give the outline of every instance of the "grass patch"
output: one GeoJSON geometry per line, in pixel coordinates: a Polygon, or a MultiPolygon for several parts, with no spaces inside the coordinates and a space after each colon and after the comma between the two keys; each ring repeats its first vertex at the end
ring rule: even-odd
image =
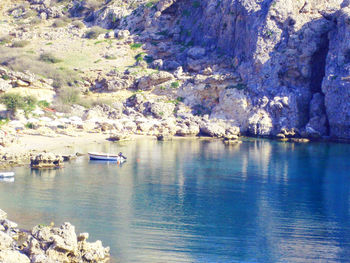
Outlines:
{"type": "Polygon", "coordinates": [[[15,49],[4,47],[0,47],[0,64],[9,68],[12,70],[22,72],[27,70],[33,73],[44,77],[49,78],[54,80],[53,86],[56,88],[67,86],[75,86],[77,82],[81,79],[79,75],[76,71],[62,68],[60,69],[56,68],[55,64],[43,62],[36,56],[32,54],[29,54],[21,49],[15,49]]]}
{"type": "Polygon", "coordinates": [[[51,53],[44,53],[40,55],[39,60],[44,62],[54,64],[62,62],[62,60],[56,57],[51,53]]]}

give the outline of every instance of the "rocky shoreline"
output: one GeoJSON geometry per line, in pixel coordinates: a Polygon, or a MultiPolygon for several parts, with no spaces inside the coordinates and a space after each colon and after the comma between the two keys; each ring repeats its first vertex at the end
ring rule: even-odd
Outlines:
{"type": "Polygon", "coordinates": [[[7,213],[0,209],[0,262],[13,263],[42,263],[65,262],[77,262],[75,263],[92,262],[98,263],[109,262],[110,256],[108,247],[103,247],[101,241],[97,241],[92,243],[85,241],[89,238],[89,233],[81,233],[77,235],[75,231],[75,227],[69,223],[63,223],[60,227],[37,225],[31,230],[25,230],[18,228],[17,224],[7,219],[7,213]]]}

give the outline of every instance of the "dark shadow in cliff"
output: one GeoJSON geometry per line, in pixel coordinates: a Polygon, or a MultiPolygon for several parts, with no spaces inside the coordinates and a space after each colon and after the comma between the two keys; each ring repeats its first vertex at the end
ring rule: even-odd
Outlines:
{"type": "Polygon", "coordinates": [[[323,79],[325,76],[326,60],[329,49],[329,43],[328,32],[323,34],[322,34],[320,38],[320,42],[317,50],[312,57],[311,74],[311,79],[310,88],[312,93],[318,93],[316,92],[322,93],[322,83],[323,79]]]}

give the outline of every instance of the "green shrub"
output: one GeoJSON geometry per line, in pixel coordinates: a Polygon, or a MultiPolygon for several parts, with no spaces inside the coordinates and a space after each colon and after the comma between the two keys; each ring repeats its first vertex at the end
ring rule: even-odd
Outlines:
{"type": "Polygon", "coordinates": [[[11,43],[11,42],[14,37],[9,35],[1,37],[0,38],[0,45],[8,44],[11,43]]]}
{"type": "Polygon", "coordinates": [[[0,97],[0,102],[4,104],[11,115],[15,114],[18,109],[22,109],[27,113],[35,109],[35,108],[37,101],[35,97],[31,96],[26,96],[24,97],[19,94],[14,93],[10,93],[4,95],[0,97]]]}
{"type": "Polygon", "coordinates": [[[22,108],[26,113],[30,112],[34,110],[37,103],[38,102],[36,98],[32,96],[27,96],[23,97],[23,103],[24,101],[22,108]]]}
{"type": "Polygon", "coordinates": [[[130,48],[133,50],[140,48],[142,45],[141,43],[132,43],[134,44],[130,44],[130,48]]]}
{"type": "Polygon", "coordinates": [[[99,35],[103,34],[107,32],[106,30],[98,26],[95,26],[93,27],[86,32],[85,37],[89,39],[97,39],[99,35]]]}
{"type": "Polygon", "coordinates": [[[50,105],[47,101],[43,100],[39,101],[38,101],[37,105],[42,108],[48,108],[50,105]]]}
{"type": "Polygon", "coordinates": [[[57,63],[62,62],[62,60],[57,58],[58,57],[56,57],[51,53],[44,53],[40,55],[39,60],[47,63],[51,63],[53,64],[57,63]]]}
{"type": "Polygon", "coordinates": [[[6,94],[0,97],[0,102],[6,106],[6,108],[10,113],[11,114],[15,114],[17,110],[23,107],[24,106],[24,102],[23,97],[18,94],[12,93],[8,93],[10,94],[6,94]]]}
{"type": "Polygon", "coordinates": [[[68,105],[77,104],[80,102],[80,96],[81,94],[79,90],[75,88],[71,87],[66,87],[59,90],[58,99],[62,104],[68,105]]]}
{"type": "Polygon", "coordinates": [[[27,40],[20,40],[18,41],[14,41],[11,46],[15,48],[22,48],[26,46],[31,42],[27,40]]]}
{"type": "Polygon", "coordinates": [[[171,84],[171,88],[175,89],[179,88],[179,84],[180,85],[178,81],[173,82],[171,84]]]}
{"type": "Polygon", "coordinates": [[[71,22],[71,19],[70,19],[66,17],[62,17],[62,18],[57,19],[53,22],[52,26],[56,28],[63,27],[67,25],[67,24],[71,22]]]}
{"type": "Polygon", "coordinates": [[[25,127],[28,129],[34,129],[34,124],[29,122],[25,124],[25,127]]]}
{"type": "Polygon", "coordinates": [[[146,54],[145,52],[142,52],[138,54],[135,56],[136,61],[139,62],[139,61],[143,61],[146,54]]]}
{"type": "Polygon", "coordinates": [[[76,28],[77,28],[81,29],[85,27],[85,24],[82,22],[78,20],[73,22],[72,21],[72,25],[76,28]]]}
{"type": "Polygon", "coordinates": [[[2,75],[1,78],[4,80],[9,80],[10,78],[10,76],[9,76],[5,74],[6,75],[2,75]]]}

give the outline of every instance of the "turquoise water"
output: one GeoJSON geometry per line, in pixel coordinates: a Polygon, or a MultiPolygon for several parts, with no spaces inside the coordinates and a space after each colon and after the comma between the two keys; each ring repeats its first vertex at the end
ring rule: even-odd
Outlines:
{"type": "Polygon", "coordinates": [[[82,157],[59,170],[33,171],[27,168],[17,168],[15,183],[0,183],[0,207],[8,213],[10,218],[21,223],[21,227],[29,228],[38,223],[48,224],[53,220],[57,225],[67,220],[74,224],[79,232],[90,232],[90,241],[100,239],[111,248],[114,262],[286,262],[350,262],[350,144],[297,144],[274,142],[263,140],[248,140],[239,145],[226,146],[220,141],[179,139],[172,142],[159,142],[145,139],[123,144],[104,144],[87,146],[81,150],[122,152],[130,158],[121,167],[111,163],[89,162],[87,157],[82,157]]]}

